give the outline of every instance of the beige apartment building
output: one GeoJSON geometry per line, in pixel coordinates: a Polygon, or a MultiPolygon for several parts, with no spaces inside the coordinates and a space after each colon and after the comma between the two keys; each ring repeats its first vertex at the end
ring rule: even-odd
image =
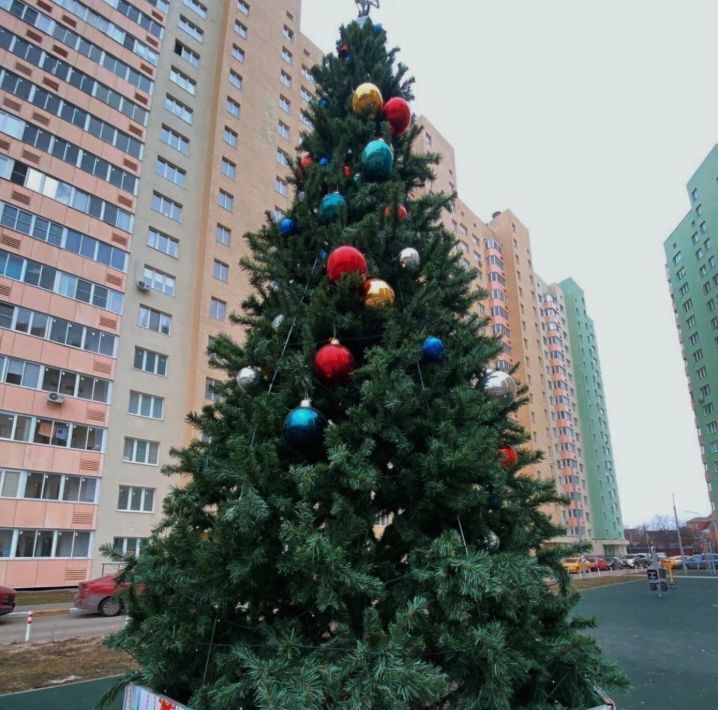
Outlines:
{"type": "MultiPolygon", "coordinates": [[[[22,588],[71,585],[102,572],[108,563],[99,550],[106,543],[123,552],[138,552],[161,516],[161,502],[173,482],[160,471],[170,460],[170,449],[196,437],[184,417],[213,398],[212,379],[222,376],[207,365],[206,345],[220,331],[242,335],[227,319],[247,295],[247,280],[237,264],[244,252],[243,234],[260,226],[268,209],[278,215],[289,207],[288,162],[305,127],[300,110],[314,97],[310,68],[322,58],[319,49],[300,32],[301,0],[0,0],[0,446],[0,583],[22,588]]],[[[544,294],[554,293],[533,274],[528,230],[507,210],[484,222],[460,199],[444,222],[454,233],[466,264],[476,268],[489,297],[481,306],[505,347],[495,366],[506,370],[518,363],[518,379],[528,385],[530,402],[517,416],[547,458],[532,474],[552,478],[568,493],[555,446],[570,443],[554,437],[555,417],[545,343],[544,294]]],[[[454,149],[424,118],[423,148],[444,156],[431,189],[452,192],[457,188],[454,149]]],[[[557,508],[549,513],[569,526],[572,540],[592,536],[557,508]]]]}

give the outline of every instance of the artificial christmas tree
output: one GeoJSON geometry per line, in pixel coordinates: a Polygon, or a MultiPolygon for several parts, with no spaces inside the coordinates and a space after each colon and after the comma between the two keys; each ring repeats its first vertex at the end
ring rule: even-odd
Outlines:
{"type": "Polygon", "coordinates": [[[482,294],[472,288],[473,273],[461,265],[452,236],[437,222],[450,197],[420,192],[439,157],[411,152],[420,129],[401,125],[402,105],[413,98],[405,67],[395,65],[395,50],[387,51],[385,33],[367,18],[341,29],[339,56],[328,56],[314,72],[319,99],[307,113],[315,129],[301,140],[294,178],[298,193],[286,219],[247,236],[253,254],[242,262],[256,291],[235,321],[245,327],[244,344],[219,336],[211,346],[213,363],[228,373],[217,400],[190,418],[202,437],[177,453],[172,472],[187,478],[164,502],[165,521],[137,560],[127,561],[129,623],[111,642],[132,652],[142,667],[128,678],[200,709],[247,708],[583,708],[593,705],[595,685],[620,686],[624,681],[581,630],[586,624],[568,617],[575,600],[559,560],[567,550],[542,544],[559,533],[539,507],[558,500],[553,485],[520,474],[538,455],[525,450],[508,463],[500,448],[526,439],[510,414],[519,404],[508,375],[486,377],[501,342],[483,335],[484,322],[473,309],[482,294]],[[381,112],[384,99],[394,100],[390,123],[381,112]]]}

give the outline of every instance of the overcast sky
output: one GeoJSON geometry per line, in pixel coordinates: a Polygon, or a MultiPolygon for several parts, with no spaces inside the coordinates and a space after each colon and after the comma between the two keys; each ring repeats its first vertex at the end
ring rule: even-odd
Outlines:
{"type": "MultiPolygon", "coordinates": [[[[664,269],[662,242],[690,208],[684,185],[718,139],[718,94],[716,90],[718,3],[714,0],[605,0],[599,4],[572,0],[381,0],[382,9],[374,14],[416,78],[414,111],[427,116],[455,147],[461,198],[487,222],[493,211],[511,208],[530,229],[535,269],[544,279],[555,282],[572,275],[585,290],[587,305],[596,325],[624,522],[631,526],[671,510],[671,493],[677,493],[679,517],[692,517],[688,510],[708,514],[709,503],[664,269]]],[[[303,0],[303,31],[325,51],[333,50],[339,24],[356,16],[354,0],[303,0]]]]}

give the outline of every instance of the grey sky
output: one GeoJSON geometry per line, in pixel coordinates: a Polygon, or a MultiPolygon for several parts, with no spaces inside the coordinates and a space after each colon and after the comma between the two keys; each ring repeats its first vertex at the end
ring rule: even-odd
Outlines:
{"type": "MultiPolygon", "coordinates": [[[[382,9],[373,16],[382,23],[416,79],[414,112],[425,114],[456,148],[459,194],[486,221],[496,209],[511,208],[531,230],[535,269],[545,280],[556,281],[571,275],[583,286],[596,327],[624,519],[628,526],[670,511],[672,492],[678,495],[679,517],[690,517],[685,510],[709,512],[708,497],[664,271],[662,242],[689,209],[685,183],[718,138],[718,94],[716,90],[718,4],[713,0],[607,0],[599,4],[570,0],[382,0],[382,9]]],[[[303,0],[303,31],[325,51],[333,50],[339,24],[355,17],[354,0],[303,0]]]]}

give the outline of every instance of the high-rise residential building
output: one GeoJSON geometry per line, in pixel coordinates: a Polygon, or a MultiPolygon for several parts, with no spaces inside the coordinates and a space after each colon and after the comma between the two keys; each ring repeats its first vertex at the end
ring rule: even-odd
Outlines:
{"type": "Polygon", "coordinates": [[[301,110],[314,95],[310,69],[322,55],[299,31],[301,0],[0,0],[0,385],[0,581],[21,587],[70,585],[102,570],[101,544],[136,553],[160,517],[161,501],[172,482],[160,473],[170,459],[169,450],[196,435],[185,422],[185,414],[211,400],[214,374],[207,363],[206,347],[213,334],[231,329],[228,318],[249,291],[237,262],[244,252],[242,233],[261,224],[267,208],[279,213],[289,207],[288,163],[303,127],[301,110]]]}
{"type": "MultiPolygon", "coordinates": [[[[477,281],[488,296],[479,307],[481,313],[489,317],[492,334],[502,339],[504,347],[494,364],[497,369],[512,370],[518,382],[528,388],[528,403],[517,411],[517,420],[530,436],[529,446],[544,453],[543,460],[527,468],[527,474],[555,482],[558,491],[570,500],[567,506],[552,505],[545,510],[553,521],[566,527],[566,535],[553,542],[589,541],[597,554],[620,554],[626,547],[623,531],[600,369],[592,323],[585,310],[582,290],[571,279],[550,286],[534,272],[529,230],[511,210],[495,212],[489,222],[483,222],[461,198],[456,200],[451,212],[444,214],[442,222],[457,237],[457,248],[465,267],[477,269],[477,281]]],[[[435,180],[426,189],[451,193],[458,192],[454,148],[430,121],[422,116],[418,120],[424,129],[418,149],[442,154],[442,163],[435,168],[435,180]]]]}
{"type": "MultiPolygon", "coordinates": [[[[245,253],[242,234],[261,225],[267,208],[277,217],[292,204],[287,165],[306,125],[300,111],[315,95],[309,69],[322,58],[319,49],[300,32],[301,0],[0,0],[0,431],[0,582],[19,587],[70,585],[103,571],[102,545],[137,554],[161,516],[161,502],[174,481],[162,475],[161,466],[171,461],[170,449],[196,437],[184,416],[214,398],[213,383],[220,374],[207,363],[206,346],[221,331],[242,335],[228,320],[250,289],[237,263],[245,253]]],[[[478,306],[505,347],[494,366],[507,370],[517,364],[517,378],[529,386],[529,403],[516,416],[547,456],[528,473],[554,480],[572,498],[571,518],[559,505],[546,512],[568,527],[568,540],[594,536],[587,520],[586,483],[569,481],[561,462],[581,459],[581,454],[557,456],[565,444],[566,411],[576,418],[575,401],[562,410],[554,352],[545,341],[552,322],[547,293],[562,301],[555,287],[545,287],[533,271],[528,231],[510,211],[498,213],[486,224],[460,199],[443,221],[455,233],[464,263],[475,268],[489,298],[478,306]]],[[[444,156],[431,189],[454,192],[457,186],[453,148],[425,118],[422,148],[444,156]]]]}
{"type": "Polygon", "coordinates": [[[718,259],[715,246],[718,241],[718,146],[714,146],[687,184],[690,206],[690,210],[664,243],[667,275],[690,393],[712,513],[716,514],[718,499],[718,259]]]}

